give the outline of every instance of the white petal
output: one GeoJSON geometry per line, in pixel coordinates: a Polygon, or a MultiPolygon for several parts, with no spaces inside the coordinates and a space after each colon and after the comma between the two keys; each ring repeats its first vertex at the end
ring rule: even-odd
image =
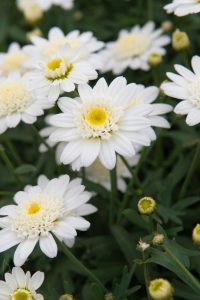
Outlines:
{"type": "Polygon", "coordinates": [[[30,288],[34,288],[36,291],[41,286],[44,280],[44,274],[43,272],[39,272],[39,271],[35,273],[31,278],[29,284],[30,284],[30,288]]]}
{"type": "Polygon", "coordinates": [[[39,242],[40,248],[43,253],[47,256],[51,258],[53,258],[57,256],[57,245],[54,239],[50,233],[46,236],[41,236],[39,242]]]}
{"type": "Polygon", "coordinates": [[[15,252],[14,257],[14,262],[15,266],[22,266],[25,262],[30,254],[31,254],[35,247],[38,241],[37,237],[36,239],[27,239],[21,242],[18,246],[15,252]]]}

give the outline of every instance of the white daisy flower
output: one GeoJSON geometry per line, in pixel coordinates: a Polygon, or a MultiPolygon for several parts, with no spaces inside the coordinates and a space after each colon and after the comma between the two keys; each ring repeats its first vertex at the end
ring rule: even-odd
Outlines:
{"type": "Polygon", "coordinates": [[[150,21],[141,28],[139,25],[134,26],[131,31],[125,30],[120,31],[118,39],[114,42],[109,42],[106,47],[106,49],[101,51],[101,58],[104,63],[102,69],[103,73],[104,72],[112,70],[114,74],[119,74],[123,73],[125,69],[130,68],[134,70],[141,69],[146,71],[150,69],[148,62],[150,55],[154,54],[165,55],[166,51],[163,47],[170,43],[170,37],[161,34],[163,33],[162,29],[156,29],[155,31],[155,26],[154,22],[150,21]]]}
{"type": "MultiPolygon", "coordinates": [[[[99,160],[96,160],[92,165],[85,169],[85,172],[86,178],[93,182],[97,183],[101,185],[110,191],[111,190],[110,175],[109,171],[101,164],[99,160]]],[[[125,179],[126,178],[130,178],[133,176],[132,175],[125,165],[121,158],[117,157],[116,165],[117,169],[117,189],[123,193],[126,191],[127,185],[125,179]]],[[[130,167],[136,166],[139,160],[140,156],[138,153],[133,156],[126,159],[130,167]]]]}
{"type": "MultiPolygon", "coordinates": [[[[158,97],[159,93],[159,89],[155,86],[146,87],[143,85],[139,84],[135,84],[135,91],[134,96],[128,103],[128,107],[132,107],[136,106],[141,103],[146,104],[150,104],[152,109],[148,116],[151,126],[155,127],[166,128],[170,128],[170,124],[169,123],[162,115],[168,113],[174,109],[171,105],[160,103],[153,103],[158,97]]],[[[143,134],[146,134],[145,133],[150,137],[152,141],[156,139],[156,135],[154,129],[151,127],[150,127],[143,129],[143,134]]]]}
{"type": "Polygon", "coordinates": [[[72,8],[74,4],[74,0],[51,0],[52,4],[55,5],[62,7],[64,9],[68,10],[72,8]]]}
{"type": "Polygon", "coordinates": [[[77,84],[85,84],[90,80],[97,79],[97,73],[92,65],[86,60],[80,58],[81,51],[77,50],[77,51],[73,50],[71,47],[66,45],[60,49],[57,53],[43,60],[38,63],[38,68],[28,74],[33,81],[33,84],[36,88],[41,87],[47,91],[49,100],[53,102],[56,101],[61,93],[74,91],[77,84]]]}
{"type": "Polygon", "coordinates": [[[25,18],[28,22],[33,23],[38,22],[43,16],[43,11],[45,11],[50,8],[51,5],[50,0],[17,0],[17,5],[20,11],[21,10],[23,13],[25,18]]]}
{"type": "Polygon", "coordinates": [[[96,208],[92,205],[87,203],[91,196],[91,194],[85,191],[80,179],[75,179],[69,182],[69,175],[64,175],[49,181],[44,175],[39,177],[37,186],[29,186],[25,187],[24,191],[17,192],[14,197],[15,204],[2,207],[0,210],[0,215],[5,217],[0,218],[0,226],[3,228],[0,232],[0,253],[16,245],[18,245],[14,255],[14,265],[19,266],[24,264],[28,257],[32,252],[38,242],[42,252],[49,257],[53,258],[57,256],[57,245],[52,234],[54,234],[59,240],[64,242],[68,247],[72,247],[74,243],[77,234],[76,230],[86,231],[91,224],[82,217],[95,212],[96,208]]]}
{"type": "Polygon", "coordinates": [[[44,280],[44,273],[39,271],[35,273],[32,277],[29,271],[25,273],[20,267],[15,267],[12,269],[12,273],[6,273],[5,276],[5,281],[0,281],[0,296],[1,300],[42,300],[45,298],[40,294],[36,293],[36,290],[39,289],[42,284],[44,280]]]}
{"type": "Polygon", "coordinates": [[[94,37],[92,32],[86,32],[82,33],[78,30],[74,30],[70,32],[66,35],[64,33],[59,27],[54,27],[50,29],[48,35],[48,39],[41,37],[35,36],[31,37],[31,42],[32,40],[33,45],[28,45],[24,47],[24,51],[29,55],[31,61],[35,57],[36,60],[38,60],[38,56],[42,56],[42,58],[46,58],[46,57],[56,53],[60,48],[67,44],[69,44],[72,50],[76,51],[77,49],[81,49],[81,58],[86,59],[96,67],[94,68],[100,68],[101,64],[96,53],[98,51],[104,46],[103,42],[99,41],[94,37]]]}
{"type": "Polygon", "coordinates": [[[183,115],[187,115],[186,119],[186,123],[190,126],[196,125],[196,124],[200,123],[200,56],[194,56],[191,61],[193,72],[184,67],[180,65],[175,65],[175,68],[179,75],[169,72],[167,74],[168,78],[173,82],[163,83],[161,87],[164,91],[166,95],[178,99],[182,101],[177,104],[174,110],[177,114],[183,115]]]}
{"type": "Polygon", "coordinates": [[[173,13],[178,16],[180,17],[185,15],[199,13],[200,11],[200,1],[198,0],[173,0],[172,3],[165,5],[164,8],[167,12],[168,13],[173,13]]]}
{"type": "Polygon", "coordinates": [[[151,105],[147,104],[141,104],[134,107],[128,107],[128,103],[134,96],[135,91],[134,84],[127,84],[125,77],[118,77],[108,86],[104,78],[101,78],[94,87],[93,89],[88,85],[80,85],[78,87],[80,98],[73,99],[64,97],[59,100],[58,104],[63,113],[50,117],[50,124],[58,128],[51,134],[50,139],[55,142],[65,142],[66,145],[61,155],[60,161],[65,164],[72,164],[72,168],[77,170],[81,167],[88,167],[98,158],[106,168],[111,169],[115,166],[117,153],[123,156],[130,157],[135,154],[135,150],[134,145],[136,144],[149,146],[151,139],[147,134],[143,135],[142,130],[151,126],[147,116],[152,110],[151,105]]]}
{"type": "Polygon", "coordinates": [[[7,52],[5,53],[0,53],[0,73],[6,75],[12,71],[19,71],[23,73],[24,73],[25,69],[25,67],[24,65],[27,59],[27,56],[20,47],[21,46],[17,43],[14,42],[10,44],[10,45],[7,52]]]}
{"type": "Polygon", "coordinates": [[[44,109],[49,108],[52,106],[49,102],[46,94],[33,88],[29,79],[27,75],[20,75],[20,73],[16,71],[16,72],[9,73],[8,77],[1,77],[0,80],[0,134],[4,132],[9,128],[15,127],[22,121],[28,124],[32,124],[36,121],[38,116],[42,115],[44,113],[44,109]]]}

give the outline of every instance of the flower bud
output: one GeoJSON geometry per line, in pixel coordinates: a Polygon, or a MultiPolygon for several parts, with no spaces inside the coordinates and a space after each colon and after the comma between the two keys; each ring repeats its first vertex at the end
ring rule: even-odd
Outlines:
{"type": "Polygon", "coordinates": [[[168,31],[172,30],[173,26],[173,23],[172,22],[167,20],[167,21],[162,22],[161,27],[163,30],[164,31],[168,32],[168,31]]]}
{"type": "Polygon", "coordinates": [[[192,237],[193,241],[196,245],[200,246],[200,224],[197,224],[194,228],[192,233],[192,237]]]}
{"type": "Polygon", "coordinates": [[[38,37],[42,36],[42,31],[38,28],[33,29],[35,30],[29,31],[26,35],[26,37],[28,41],[31,41],[31,38],[34,36],[40,36],[38,37]]]}
{"type": "Polygon", "coordinates": [[[60,300],[75,300],[71,294],[66,294],[62,295],[59,299],[60,300]]]}
{"type": "Polygon", "coordinates": [[[105,300],[114,300],[114,297],[112,293],[107,293],[105,296],[105,300]]]}
{"type": "Polygon", "coordinates": [[[30,23],[35,23],[39,21],[43,16],[43,12],[41,8],[38,4],[34,3],[30,5],[29,5],[25,8],[23,12],[24,14],[25,19],[30,23]]]}
{"type": "Polygon", "coordinates": [[[152,244],[156,246],[159,245],[163,244],[165,238],[163,234],[157,234],[153,237],[152,244]]]}
{"type": "Polygon", "coordinates": [[[149,289],[149,293],[153,300],[168,300],[172,297],[173,291],[173,289],[170,282],[169,281],[165,279],[159,278],[160,279],[155,279],[150,282],[149,289]]]}
{"type": "Polygon", "coordinates": [[[141,239],[140,239],[137,245],[137,250],[143,252],[150,247],[150,244],[149,244],[145,242],[141,239]]]}
{"type": "Polygon", "coordinates": [[[153,213],[155,211],[156,207],[156,203],[154,199],[150,197],[144,197],[140,199],[138,203],[138,209],[141,214],[149,215],[153,213]]]}
{"type": "Polygon", "coordinates": [[[163,60],[161,55],[158,53],[151,53],[151,54],[148,59],[148,63],[151,67],[155,67],[161,64],[163,60]]]}
{"type": "Polygon", "coordinates": [[[179,31],[181,30],[177,30],[173,33],[172,38],[172,46],[176,51],[180,51],[185,50],[190,46],[190,41],[188,35],[184,32],[179,31]]]}

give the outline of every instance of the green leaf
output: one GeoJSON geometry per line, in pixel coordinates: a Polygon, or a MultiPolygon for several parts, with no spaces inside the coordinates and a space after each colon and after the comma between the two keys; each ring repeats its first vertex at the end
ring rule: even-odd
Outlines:
{"type": "Polygon", "coordinates": [[[129,221],[143,229],[148,230],[148,222],[147,224],[144,220],[138,213],[131,209],[127,209],[123,211],[123,213],[127,218],[129,221]]]}
{"type": "Polygon", "coordinates": [[[102,290],[96,283],[92,283],[91,286],[91,292],[94,300],[105,300],[104,294],[102,290]]]}
{"type": "Polygon", "coordinates": [[[33,173],[37,172],[37,170],[35,166],[28,164],[24,164],[19,167],[15,169],[15,173],[19,175],[23,175],[31,173],[33,173]]]}

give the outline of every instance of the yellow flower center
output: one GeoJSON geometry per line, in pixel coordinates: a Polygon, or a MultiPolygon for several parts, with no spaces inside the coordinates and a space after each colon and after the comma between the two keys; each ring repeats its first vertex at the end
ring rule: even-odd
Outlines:
{"type": "MultiPolygon", "coordinates": [[[[200,235],[200,224],[198,224],[195,229],[196,230],[196,234],[199,235],[200,235]]],[[[199,2],[200,2],[200,1],[199,0],[199,2]]]]}
{"type": "Polygon", "coordinates": [[[145,197],[141,199],[140,199],[138,203],[138,208],[140,213],[143,214],[149,214],[153,213],[156,207],[156,203],[154,199],[150,197],[145,197]]]}
{"type": "Polygon", "coordinates": [[[11,71],[20,69],[25,61],[27,57],[22,51],[18,51],[18,52],[7,54],[4,61],[1,65],[1,70],[2,68],[3,72],[8,73],[11,71]]]}
{"type": "Polygon", "coordinates": [[[54,59],[47,64],[48,68],[53,71],[54,71],[59,68],[60,68],[61,64],[63,61],[61,58],[56,58],[54,59]]]}
{"type": "Polygon", "coordinates": [[[163,282],[159,280],[158,280],[154,282],[153,282],[151,286],[151,290],[154,292],[155,292],[159,291],[163,284],[163,282]]]}
{"type": "Polygon", "coordinates": [[[119,38],[119,39],[116,43],[113,50],[114,52],[114,56],[117,58],[115,59],[121,60],[130,58],[143,54],[148,48],[150,46],[151,42],[150,38],[141,33],[131,33],[119,38]]]}
{"type": "Polygon", "coordinates": [[[33,215],[38,213],[41,209],[41,207],[39,203],[37,202],[32,202],[28,208],[27,211],[28,215],[33,215]]]}
{"type": "Polygon", "coordinates": [[[8,115],[17,112],[21,112],[25,110],[31,103],[32,101],[32,97],[24,82],[20,80],[7,80],[0,84],[0,116],[8,115]]]}
{"type": "Polygon", "coordinates": [[[46,76],[47,79],[52,81],[57,80],[62,80],[66,79],[72,70],[73,69],[73,65],[65,60],[65,59],[61,57],[58,57],[53,59],[48,62],[45,68],[46,76]]]}
{"type": "Polygon", "coordinates": [[[88,123],[93,126],[102,126],[106,123],[107,119],[107,113],[104,108],[96,107],[94,108],[92,108],[87,114],[85,118],[88,123]]]}
{"type": "Polygon", "coordinates": [[[30,292],[28,290],[24,289],[19,289],[15,291],[12,297],[12,300],[33,300],[33,297],[32,297],[30,292]]]}
{"type": "Polygon", "coordinates": [[[142,201],[141,204],[142,208],[145,210],[149,209],[152,205],[152,201],[147,199],[146,199],[142,201]]]}

